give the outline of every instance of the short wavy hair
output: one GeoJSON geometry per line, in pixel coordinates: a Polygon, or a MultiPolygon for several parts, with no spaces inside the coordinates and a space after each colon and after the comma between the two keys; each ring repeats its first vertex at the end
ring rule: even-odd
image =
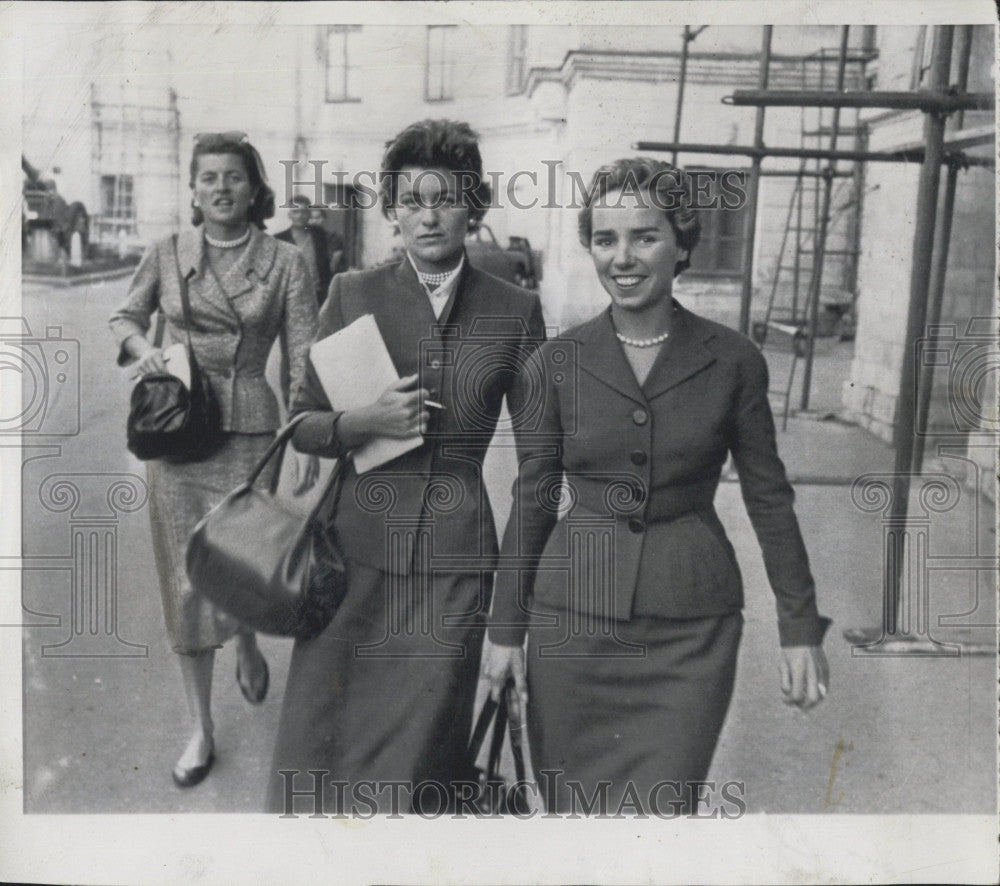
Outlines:
{"type": "MultiPolygon", "coordinates": [[[[264,222],[275,215],[275,194],[268,184],[260,155],[249,141],[247,136],[236,133],[207,133],[196,137],[190,165],[190,180],[189,185],[193,189],[198,168],[198,157],[206,155],[232,154],[240,157],[243,161],[249,181],[254,189],[255,195],[248,211],[248,221],[255,224],[262,229],[266,228],[264,222]]],[[[204,216],[200,208],[192,207],[192,224],[197,226],[203,223],[204,216]]]]}
{"type": "Polygon", "coordinates": [[[687,251],[687,257],[677,262],[674,275],[680,274],[690,266],[690,255],[699,240],[701,229],[699,216],[690,206],[693,185],[690,177],[685,171],[667,162],[648,157],[621,158],[604,165],[595,172],[585,196],[584,205],[578,216],[578,235],[581,244],[589,250],[592,233],[592,211],[594,206],[609,193],[618,190],[649,194],[652,204],[662,209],[671,226],[678,246],[687,251]]]}
{"type": "Polygon", "coordinates": [[[470,200],[470,227],[478,226],[490,205],[492,194],[489,183],[484,174],[477,133],[465,122],[446,119],[428,119],[411,124],[387,142],[381,164],[379,188],[383,215],[389,218],[397,198],[398,176],[403,168],[442,169],[458,173],[463,192],[470,200]]]}

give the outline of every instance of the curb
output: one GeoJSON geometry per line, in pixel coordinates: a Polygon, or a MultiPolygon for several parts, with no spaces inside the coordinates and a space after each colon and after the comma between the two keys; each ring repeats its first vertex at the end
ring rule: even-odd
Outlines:
{"type": "Polygon", "coordinates": [[[132,275],[139,265],[131,265],[126,267],[119,268],[72,277],[45,275],[22,274],[22,283],[27,282],[61,288],[66,288],[100,282],[113,280],[132,275]]]}

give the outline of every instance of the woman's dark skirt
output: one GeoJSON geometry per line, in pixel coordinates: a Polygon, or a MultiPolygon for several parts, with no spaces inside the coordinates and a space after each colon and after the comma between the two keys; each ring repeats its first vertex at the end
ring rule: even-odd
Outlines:
{"type": "Polygon", "coordinates": [[[614,633],[593,633],[567,637],[567,613],[537,613],[529,630],[527,672],[529,686],[528,725],[533,767],[548,812],[587,814],[650,814],[671,817],[692,811],[692,794],[706,777],[731,698],[743,620],[740,611],[716,617],[682,620],[637,617],[627,622],[614,622],[614,633]]]}
{"type": "Polygon", "coordinates": [[[491,582],[490,574],[441,574],[398,577],[350,561],[348,568],[348,594],[328,628],[318,638],[294,644],[268,792],[268,811],[309,815],[321,805],[327,813],[405,813],[422,810],[432,815],[452,807],[452,782],[468,778],[467,752],[491,582]]]}

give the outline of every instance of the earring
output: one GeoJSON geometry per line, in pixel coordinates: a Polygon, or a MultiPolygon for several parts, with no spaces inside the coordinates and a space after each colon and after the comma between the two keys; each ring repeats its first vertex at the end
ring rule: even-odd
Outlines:
{"type": "Polygon", "coordinates": [[[192,196],[191,203],[191,207],[195,209],[199,209],[200,207],[196,198],[192,196]]]}

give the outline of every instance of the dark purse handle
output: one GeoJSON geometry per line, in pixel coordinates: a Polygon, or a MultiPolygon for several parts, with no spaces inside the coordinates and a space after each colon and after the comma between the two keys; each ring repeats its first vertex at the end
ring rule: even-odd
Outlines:
{"type": "MultiPolygon", "coordinates": [[[[276,494],[285,452],[288,444],[298,424],[312,413],[302,412],[292,418],[284,427],[280,429],[264,454],[243,483],[235,489],[234,493],[245,492],[252,487],[273,457],[278,453],[279,459],[270,481],[268,491],[271,496],[276,494]]],[[[337,507],[350,455],[349,453],[337,459],[336,464],[329,478],[324,492],[317,500],[309,514],[307,520],[311,524],[319,517],[326,522],[331,518],[337,507]]]]}
{"type": "Polygon", "coordinates": [[[496,779],[503,742],[505,734],[509,732],[517,782],[522,783],[526,780],[526,770],[523,753],[522,726],[509,718],[509,695],[516,690],[513,678],[509,678],[505,685],[499,701],[493,699],[492,695],[487,695],[475,725],[468,749],[469,758],[474,767],[491,722],[494,724],[486,773],[487,782],[496,779]]]}

